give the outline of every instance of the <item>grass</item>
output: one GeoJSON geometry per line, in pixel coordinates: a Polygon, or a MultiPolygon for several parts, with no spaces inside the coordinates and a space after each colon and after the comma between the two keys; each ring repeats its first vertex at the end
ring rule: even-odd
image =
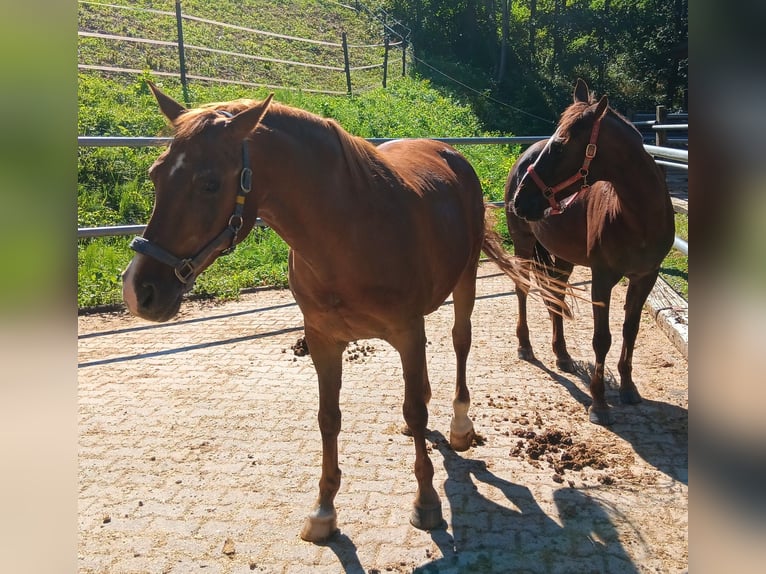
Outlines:
{"type": "MultiPolygon", "coordinates": [[[[293,90],[274,90],[278,101],[335,119],[349,132],[362,137],[461,137],[507,135],[487,132],[470,106],[421,79],[391,74],[387,90],[380,87],[380,69],[367,78],[354,72],[353,84],[372,86],[351,96],[332,96],[293,90]]],[[[146,172],[161,150],[150,148],[78,148],[78,227],[145,223],[150,217],[154,192],[146,172]]],[[[184,0],[184,13],[298,37],[337,41],[345,28],[350,44],[369,44],[381,41],[380,25],[332,2],[317,0],[282,0],[270,3],[254,0],[207,2],[203,0],[184,0]]],[[[147,70],[137,77],[81,72],[78,77],[78,134],[83,135],[139,136],[168,135],[166,124],[144,81],[149,78],[181,102],[184,95],[178,80],[152,76],[147,70]]],[[[287,286],[287,246],[272,230],[254,230],[231,255],[219,259],[198,279],[193,293],[218,298],[236,298],[241,289],[259,286],[287,286]]],[[[120,274],[132,257],[128,237],[79,239],[77,303],[80,308],[122,303],[120,274]]],[[[273,39],[239,31],[185,21],[185,43],[299,61],[336,64],[339,54],[325,52],[324,47],[273,39]]],[[[192,74],[220,76],[228,75],[257,83],[314,87],[345,86],[344,74],[314,69],[306,71],[223,57],[211,62],[191,55],[186,64],[192,74]]],[[[171,41],[175,40],[175,19],[135,10],[122,10],[80,2],[78,11],[80,30],[171,41]]],[[[144,69],[178,70],[177,50],[143,45],[139,51],[126,43],[89,38],[79,38],[79,62],[144,69]]],[[[506,176],[522,149],[517,145],[458,146],[476,169],[488,201],[502,201],[506,176]]],[[[272,90],[217,83],[192,82],[188,90],[192,104],[246,97],[263,98],[272,90]]],[[[688,259],[672,252],[663,265],[662,274],[678,292],[687,297],[688,259]]],[[[352,48],[352,65],[377,63],[382,57],[378,51],[352,48]]],[[[157,8],[158,4],[149,0],[134,0],[130,6],[157,8]]],[[[678,234],[686,238],[686,218],[677,218],[678,234]]],[[[501,212],[496,229],[509,238],[501,212]]],[[[162,3],[162,9],[172,11],[172,3],[162,3]]]]}
{"type": "MultiPolygon", "coordinates": [[[[383,64],[383,25],[339,4],[317,0],[299,0],[267,2],[251,0],[209,2],[205,0],[186,0],[182,3],[183,14],[216,22],[235,23],[238,27],[324,42],[312,43],[288,39],[187,19],[182,19],[187,74],[263,84],[290,86],[305,86],[317,89],[346,92],[346,77],[343,71],[254,59],[261,58],[344,68],[344,55],[339,45],[345,30],[349,46],[349,59],[351,68],[383,64]],[[220,52],[212,53],[194,47],[213,48],[220,52]],[[244,54],[250,57],[233,56],[222,52],[244,54]]],[[[132,0],[129,9],[84,2],[78,4],[78,28],[85,32],[156,40],[173,43],[177,42],[177,27],[173,3],[147,0],[132,0]],[[146,8],[158,9],[171,15],[148,12],[146,8]]],[[[79,62],[84,64],[178,73],[180,66],[176,45],[157,45],[96,37],[81,37],[78,42],[79,62]]],[[[382,85],[382,69],[352,70],[352,88],[358,90],[382,85]]],[[[206,102],[192,92],[191,102],[206,102]]]]}
{"type": "MultiPolygon", "coordinates": [[[[426,82],[411,78],[398,78],[387,89],[377,88],[353,97],[337,97],[286,91],[277,93],[278,100],[337,120],[350,132],[363,137],[462,137],[486,135],[469,107],[439,93],[426,82]]],[[[154,148],[81,148],[78,153],[78,227],[145,223],[149,218],[153,203],[153,188],[146,172],[161,150],[154,148]]],[[[81,73],[79,80],[79,130],[82,135],[153,135],[166,132],[163,119],[152,97],[141,82],[127,82],[81,73]]],[[[215,262],[198,280],[194,288],[195,294],[219,298],[235,298],[241,289],[267,285],[287,286],[287,246],[272,230],[261,230],[251,234],[234,253],[215,262]]],[[[78,306],[82,308],[120,303],[122,299],[119,275],[133,256],[126,237],[79,239],[78,246],[78,306]]],[[[488,200],[501,200],[507,172],[520,151],[519,146],[460,146],[479,174],[488,200]]],[[[219,101],[241,96],[243,92],[230,86],[207,86],[199,90],[207,101],[219,101]]],[[[177,99],[181,90],[178,82],[162,79],[158,83],[177,99]]],[[[267,95],[263,92],[246,95],[258,98],[267,95]]]]}
{"type": "MultiPolygon", "coordinates": [[[[660,271],[660,276],[679,294],[688,301],[688,257],[677,250],[672,249],[663,262],[660,271]]],[[[685,214],[677,213],[675,217],[676,231],[676,236],[688,241],[688,216],[685,214]]]]}

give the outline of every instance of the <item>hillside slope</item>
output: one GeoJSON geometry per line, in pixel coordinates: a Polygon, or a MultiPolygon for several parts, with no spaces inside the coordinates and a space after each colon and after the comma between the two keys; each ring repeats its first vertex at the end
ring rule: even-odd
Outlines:
{"type": "MultiPolygon", "coordinates": [[[[342,34],[346,33],[353,90],[367,89],[382,85],[384,50],[383,25],[365,12],[358,12],[352,7],[329,0],[283,0],[272,2],[260,0],[187,0],[181,3],[185,66],[192,85],[201,77],[248,84],[343,93],[347,91],[342,34]]],[[[177,23],[174,1],[133,0],[123,5],[84,1],[78,2],[78,64],[85,73],[109,73],[128,78],[136,73],[106,72],[103,68],[119,68],[163,74],[180,75],[177,23]]]]}

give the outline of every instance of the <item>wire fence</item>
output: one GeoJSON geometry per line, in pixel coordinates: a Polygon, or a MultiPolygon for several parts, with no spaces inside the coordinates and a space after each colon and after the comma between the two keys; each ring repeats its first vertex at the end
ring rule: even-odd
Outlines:
{"type": "MultiPolygon", "coordinates": [[[[381,24],[381,41],[370,43],[350,43],[344,30],[337,41],[288,35],[214,20],[184,13],[180,0],[175,1],[175,12],[126,5],[80,0],[80,19],[78,33],[78,69],[105,73],[137,75],[149,72],[153,75],[178,78],[182,85],[185,101],[189,103],[188,81],[214,82],[273,89],[295,90],[332,95],[342,95],[386,85],[391,51],[401,52],[401,75],[406,75],[407,41],[384,19],[376,18],[381,24]],[[119,24],[115,14],[123,11],[150,14],[162,20],[154,23],[164,38],[146,38],[130,34],[139,26],[119,24]],[[221,48],[220,43],[229,33],[228,39],[238,46],[237,50],[221,48]],[[206,42],[184,42],[184,36],[192,26],[194,37],[206,42]],[[296,54],[292,59],[275,56],[285,53],[296,54]],[[110,31],[105,30],[110,24],[115,28],[110,31]],[[290,44],[293,48],[286,50],[284,44],[290,44]],[[327,86],[317,85],[323,79],[327,86]]],[[[345,6],[359,13],[363,5],[357,2],[357,7],[345,6]]]]}
{"type": "MultiPolygon", "coordinates": [[[[79,136],[78,141],[78,146],[85,147],[142,147],[167,145],[172,141],[172,137],[99,137],[79,136]]],[[[530,145],[550,136],[518,136],[514,137],[461,137],[431,138],[452,145],[530,145]]],[[[645,144],[644,148],[655,160],[658,164],[682,170],[688,170],[688,150],[657,146],[645,144]]],[[[118,225],[114,226],[86,227],[78,228],[78,238],[85,238],[115,236],[138,234],[143,232],[145,225],[118,225]]],[[[674,247],[688,257],[688,242],[682,238],[675,236],[674,247]]],[[[395,138],[366,138],[375,146],[395,138]]],[[[503,202],[493,202],[494,207],[503,207],[503,202]]],[[[259,218],[255,225],[262,226],[266,225],[259,218]]]]}

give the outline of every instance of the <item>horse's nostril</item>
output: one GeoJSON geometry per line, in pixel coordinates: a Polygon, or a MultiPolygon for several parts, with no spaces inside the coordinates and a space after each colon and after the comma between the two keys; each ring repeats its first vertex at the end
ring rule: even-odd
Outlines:
{"type": "Polygon", "coordinates": [[[139,304],[142,308],[146,308],[150,306],[155,296],[155,286],[151,283],[144,282],[138,287],[136,295],[137,295],[137,300],[139,304]]]}

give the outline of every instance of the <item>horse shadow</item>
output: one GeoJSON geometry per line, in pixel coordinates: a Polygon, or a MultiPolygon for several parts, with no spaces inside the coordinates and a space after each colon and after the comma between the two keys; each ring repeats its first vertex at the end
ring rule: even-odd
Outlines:
{"type": "MultiPolygon", "coordinates": [[[[430,531],[430,536],[441,552],[442,557],[412,569],[413,574],[436,574],[444,572],[499,573],[529,574],[555,571],[563,573],[605,573],[638,574],[638,569],[622,546],[610,515],[620,514],[617,510],[585,491],[571,488],[561,488],[552,494],[561,524],[549,517],[541,508],[528,488],[508,481],[492,473],[484,461],[464,458],[452,449],[444,435],[437,431],[429,431],[427,439],[441,455],[447,475],[444,488],[451,511],[451,524],[430,531]],[[492,500],[479,491],[493,489],[501,494],[502,504],[492,500]]],[[[339,532],[322,545],[333,551],[346,574],[365,574],[354,543],[347,535],[339,532]]]]}
{"type": "Polygon", "coordinates": [[[638,569],[621,544],[618,533],[610,517],[616,510],[585,491],[572,488],[562,488],[552,493],[560,523],[550,518],[541,508],[528,488],[511,482],[492,473],[484,461],[464,458],[453,450],[443,435],[437,431],[430,431],[428,439],[441,454],[447,475],[444,487],[451,510],[451,523],[448,529],[430,531],[433,542],[440,548],[442,557],[413,569],[414,573],[429,574],[444,572],[511,572],[515,573],[558,572],[619,572],[627,574],[637,573],[638,569]],[[479,491],[497,491],[491,496],[503,502],[496,502],[479,491]]]}
{"type": "MultiPolygon", "coordinates": [[[[606,428],[630,444],[640,457],[657,470],[675,480],[688,485],[688,410],[666,402],[644,399],[637,405],[621,404],[619,397],[619,383],[611,372],[607,371],[605,375],[606,397],[608,403],[614,408],[616,421],[606,428]]],[[[551,369],[536,358],[531,363],[542,370],[556,383],[564,387],[576,401],[583,405],[583,412],[587,412],[587,408],[593,402],[589,393],[590,374],[594,367],[593,363],[582,361],[575,361],[574,372],[570,375],[551,369]]],[[[583,414],[583,423],[588,425],[587,415],[583,414]]]]}
{"type": "Polygon", "coordinates": [[[338,530],[329,540],[319,545],[329,548],[337,557],[339,562],[342,566],[345,574],[366,574],[367,570],[362,565],[359,559],[356,546],[352,540],[347,535],[338,530]]]}

